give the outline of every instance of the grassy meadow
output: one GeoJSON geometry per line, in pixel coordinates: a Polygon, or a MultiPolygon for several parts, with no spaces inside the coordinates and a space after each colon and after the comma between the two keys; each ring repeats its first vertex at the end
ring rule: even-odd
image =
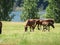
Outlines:
{"type": "Polygon", "coordinates": [[[51,28],[50,32],[47,31],[43,32],[41,31],[43,30],[38,30],[36,27],[34,32],[30,32],[28,29],[28,32],[24,32],[24,27],[25,23],[23,22],[24,23],[20,22],[6,22],[4,21],[2,22],[3,24],[2,34],[0,34],[0,45],[60,45],[60,24],[59,23],[55,23],[55,29],[51,28]]]}

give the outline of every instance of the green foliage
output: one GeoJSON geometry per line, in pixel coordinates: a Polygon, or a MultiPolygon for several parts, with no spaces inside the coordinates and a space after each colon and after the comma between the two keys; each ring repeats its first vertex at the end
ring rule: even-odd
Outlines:
{"type": "Polygon", "coordinates": [[[23,14],[21,15],[21,19],[24,21],[28,19],[30,19],[39,18],[37,5],[38,0],[23,0],[24,4],[23,5],[23,14]]]}
{"type": "Polygon", "coordinates": [[[9,16],[9,15],[13,8],[14,0],[0,0],[0,21],[3,21],[1,20],[6,21],[11,21],[11,19],[15,16],[13,15],[14,16],[9,16]]]}
{"type": "Polygon", "coordinates": [[[47,10],[47,18],[52,18],[57,22],[59,23],[60,21],[60,0],[49,0],[49,4],[46,10],[47,10]]]}
{"type": "Polygon", "coordinates": [[[52,11],[53,7],[49,5],[46,10],[47,10],[46,18],[53,18],[54,20],[54,13],[53,9],[52,11]]]}

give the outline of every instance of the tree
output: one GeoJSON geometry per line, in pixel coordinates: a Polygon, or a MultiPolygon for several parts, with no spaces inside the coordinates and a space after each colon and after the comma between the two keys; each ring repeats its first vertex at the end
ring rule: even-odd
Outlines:
{"type": "Polygon", "coordinates": [[[40,8],[42,4],[43,7],[43,10],[45,10],[49,3],[47,0],[39,0],[37,4],[38,6],[36,7],[40,8]]]}
{"type": "Polygon", "coordinates": [[[57,22],[59,23],[60,21],[60,0],[49,0],[49,6],[47,8],[47,16],[48,18],[52,18],[57,22]]]}
{"type": "Polygon", "coordinates": [[[38,0],[23,0],[23,14],[21,15],[21,19],[24,21],[28,19],[31,19],[40,18],[39,14],[38,16],[38,11],[37,4],[38,0]]]}
{"type": "Polygon", "coordinates": [[[1,20],[6,21],[11,21],[14,16],[15,15],[9,16],[9,15],[12,10],[13,10],[14,0],[0,0],[0,21],[3,21],[1,20]]]}
{"type": "MultiPolygon", "coordinates": [[[[42,7],[40,6],[43,5],[43,10],[46,9],[47,5],[48,7],[49,2],[46,0],[39,0],[37,4],[37,8],[38,8],[42,7]]],[[[21,7],[23,3],[23,0],[17,0],[16,4],[17,2],[17,6],[21,7]]]]}
{"type": "Polygon", "coordinates": [[[22,6],[23,2],[23,0],[17,0],[16,5],[20,7],[22,6]]]}

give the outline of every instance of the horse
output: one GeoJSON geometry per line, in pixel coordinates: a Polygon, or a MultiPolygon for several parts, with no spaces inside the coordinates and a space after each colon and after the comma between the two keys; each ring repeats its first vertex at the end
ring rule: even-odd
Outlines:
{"type": "Polygon", "coordinates": [[[48,22],[50,25],[51,26],[54,28],[55,28],[54,25],[54,20],[52,19],[47,19],[42,21],[43,22],[48,22]]]}
{"type": "Polygon", "coordinates": [[[44,19],[44,20],[39,19],[36,21],[36,23],[38,30],[40,30],[41,26],[43,26],[43,28],[47,26],[49,27],[49,26],[52,26],[53,28],[56,28],[54,27],[54,20],[53,19],[44,19]],[[45,23],[46,23],[46,24],[45,23]],[[43,25],[44,25],[44,26],[43,25]]]}
{"type": "Polygon", "coordinates": [[[48,19],[46,20],[44,20],[42,21],[43,31],[45,31],[45,29],[49,31],[50,31],[50,25],[52,28],[56,28],[54,26],[54,20],[48,19]]]}
{"type": "Polygon", "coordinates": [[[25,32],[26,32],[28,27],[30,28],[30,33],[32,30],[33,32],[36,26],[36,20],[34,19],[28,19],[26,22],[25,28],[25,32]]]}
{"type": "Polygon", "coordinates": [[[2,22],[0,22],[0,35],[2,32],[2,22]]]}

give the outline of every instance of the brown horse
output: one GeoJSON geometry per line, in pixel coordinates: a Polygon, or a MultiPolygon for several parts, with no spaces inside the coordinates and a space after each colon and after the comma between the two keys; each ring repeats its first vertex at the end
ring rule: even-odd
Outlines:
{"type": "Polygon", "coordinates": [[[34,31],[34,30],[36,26],[36,20],[34,19],[29,19],[25,22],[27,22],[25,26],[25,31],[26,33],[28,26],[30,29],[30,31],[34,31]]]}
{"type": "Polygon", "coordinates": [[[54,27],[54,20],[53,19],[45,19],[45,20],[41,20],[39,19],[36,21],[36,25],[37,25],[38,30],[40,30],[41,26],[44,25],[43,27],[46,27],[48,25],[48,26],[52,26],[53,28],[56,28],[54,27]],[[45,26],[46,25],[46,26],[45,26]]]}
{"type": "Polygon", "coordinates": [[[43,22],[49,22],[47,23],[51,25],[49,26],[53,26],[51,27],[55,28],[54,25],[54,20],[52,19],[47,19],[42,21],[43,22]]]}
{"type": "Polygon", "coordinates": [[[43,29],[45,32],[45,29],[49,31],[50,31],[50,27],[51,25],[54,29],[55,28],[54,25],[54,20],[50,19],[46,19],[48,20],[43,20],[42,23],[43,29]]]}
{"type": "Polygon", "coordinates": [[[2,32],[2,22],[0,22],[0,35],[2,32]]]}

